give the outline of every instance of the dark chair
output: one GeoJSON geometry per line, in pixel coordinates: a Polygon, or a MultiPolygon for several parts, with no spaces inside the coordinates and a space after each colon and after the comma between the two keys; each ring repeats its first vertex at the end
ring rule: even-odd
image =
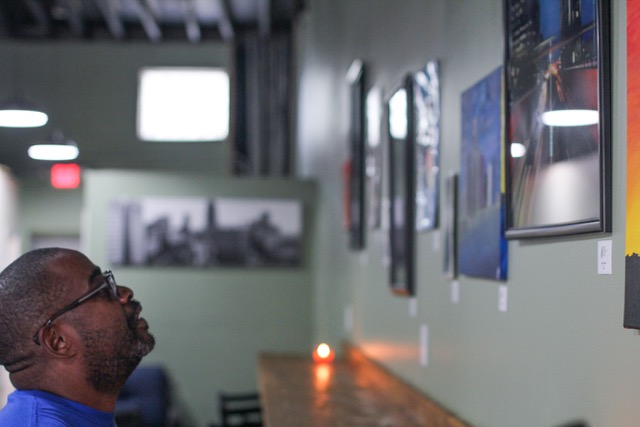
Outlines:
{"type": "Polygon", "coordinates": [[[258,393],[254,392],[248,393],[238,393],[234,394],[221,392],[218,397],[219,403],[219,412],[221,427],[262,427],[262,412],[258,393]]]}
{"type": "Polygon", "coordinates": [[[118,398],[116,406],[116,420],[118,426],[127,427],[164,427],[175,424],[171,419],[170,385],[165,369],[160,366],[138,366],[128,379],[118,398]]]}

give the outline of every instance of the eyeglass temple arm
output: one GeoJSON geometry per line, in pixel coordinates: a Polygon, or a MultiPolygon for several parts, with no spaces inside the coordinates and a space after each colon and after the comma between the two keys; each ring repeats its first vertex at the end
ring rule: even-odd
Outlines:
{"type": "Polygon", "coordinates": [[[63,314],[75,308],[108,286],[106,282],[97,288],[93,291],[60,310],[51,316],[47,322],[40,327],[36,333],[33,338],[34,342],[38,345],[40,345],[39,333],[42,329],[50,326],[55,319],[59,317],[63,314]]]}

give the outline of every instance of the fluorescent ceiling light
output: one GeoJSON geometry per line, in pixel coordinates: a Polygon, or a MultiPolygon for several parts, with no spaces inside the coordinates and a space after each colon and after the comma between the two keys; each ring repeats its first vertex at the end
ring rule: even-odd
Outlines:
{"type": "Polygon", "coordinates": [[[138,136],[141,140],[183,142],[224,140],[228,136],[229,130],[230,86],[228,74],[223,69],[209,68],[176,68],[163,67],[159,68],[145,68],[140,71],[139,78],[137,130],[138,136]]]}
{"type": "Polygon", "coordinates": [[[63,161],[76,159],[79,154],[79,150],[77,146],[73,141],[66,139],[60,130],[53,130],[50,141],[32,145],[28,150],[28,156],[35,160],[56,161],[63,161]]]}
{"type": "Polygon", "coordinates": [[[597,124],[599,121],[599,115],[597,110],[577,109],[566,109],[564,110],[555,110],[544,112],[541,116],[542,123],[548,126],[562,127],[583,126],[597,124]]]}
{"type": "Polygon", "coordinates": [[[18,102],[11,102],[0,107],[0,126],[5,127],[23,128],[34,127],[39,127],[45,125],[48,120],[48,115],[24,103],[18,102]]]}
{"type": "Polygon", "coordinates": [[[77,146],[64,144],[36,144],[29,147],[28,152],[29,157],[36,160],[60,161],[76,159],[79,153],[77,146]]]}

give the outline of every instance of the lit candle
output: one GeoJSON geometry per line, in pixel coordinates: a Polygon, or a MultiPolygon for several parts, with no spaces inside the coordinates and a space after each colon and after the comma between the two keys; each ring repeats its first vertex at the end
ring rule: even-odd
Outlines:
{"type": "Polygon", "coordinates": [[[331,363],[334,359],[335,355],[334,352],[329,345],[325,343],[320,343],[316,348],[313,353],[313,358],[315,362],[320,363],[331,363]]]}

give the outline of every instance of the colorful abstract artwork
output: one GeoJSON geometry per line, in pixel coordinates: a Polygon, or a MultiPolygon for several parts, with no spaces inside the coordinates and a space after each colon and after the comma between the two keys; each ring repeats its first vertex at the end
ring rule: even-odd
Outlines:
{"type": "Polygon", "coordinates": [[[640,222],[637,218],[640,218],[640,3],[636,0],[627,0],[627,175],[626,182],[627,194],[626,217],[625,300],[624,327],[640,329],[640,222]]]}
{"type": "Polygon", "coordinates": [[[460,274],[471,276],[504,281],[507,277],[507,242],[504,235],[504,209],[502,201],[502,153],[503,126],[502,117],[502,66],[462,93],[462,107],[461,166],[459,180],[459,206],[458,229],[459,244],[458,253],[458,268],[460,274]]]}

